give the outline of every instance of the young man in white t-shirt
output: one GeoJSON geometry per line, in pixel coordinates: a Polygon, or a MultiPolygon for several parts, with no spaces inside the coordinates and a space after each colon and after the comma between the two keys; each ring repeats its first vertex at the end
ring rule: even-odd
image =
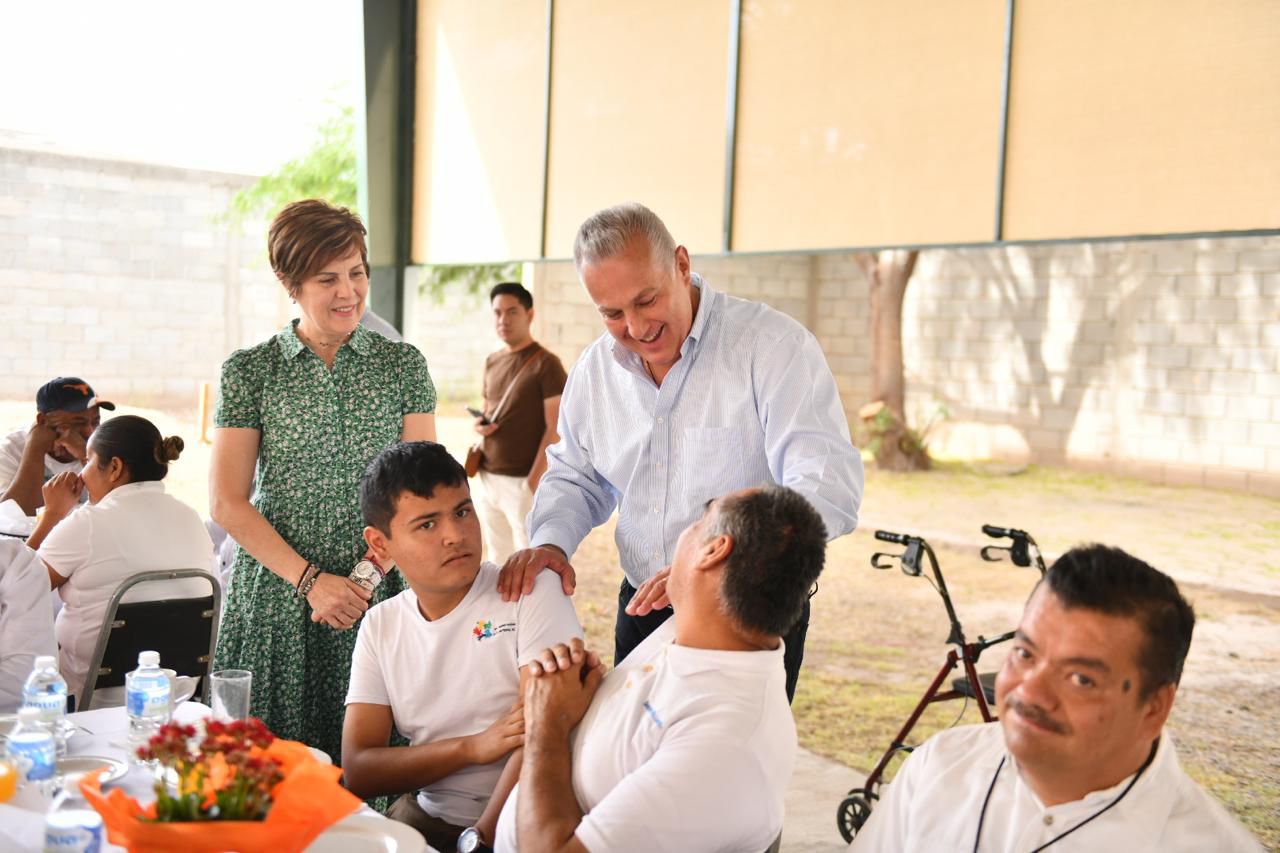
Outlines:
{"type": "Polygon", "coordinates": [[[798,492],[780,486],[736,492],[709,503],[702,517],[680,534],[669,574],[636,590],[637,600],[669,599],[675,613],[603,679],[598,659],[575,641],[548,650],[531,665],[534,675],[525,692],[526,737],[520,782],[504,806],[497,831],[496,850],[621,852],[684,850],[763,851],[782,830],[783,803],[797,748],[794,722],[786,696],[783,637],[797,620],[824,562],[826,530],[819,514],[798,492]]]}
{"type": "Polygon", "coordinates": [[[475,827],[480,838],[491,842],[500,807],[519,775],[519,760],[509,760],[523,743],[522,666],[547,647],[583,634],[573,608],[554,573],[544,573],[532,594],[516,602],[504,602],[496,590],[498,566],[481,562],[482,541],[464,469],[441,445],[431,442],[400,443],[382,452],[367,468],[360,492],[367,544],[381,565],[397,564],[410,589],[370,609],[361,622],[353,657],[343,735],[343,767],[348,787],[362,797],[401,793],[388,815],[417,828],[435,848],[450,852],[465,829],[475,827]],[[393,726],[411,742],[407,747],[388,746],[393,726]]]}

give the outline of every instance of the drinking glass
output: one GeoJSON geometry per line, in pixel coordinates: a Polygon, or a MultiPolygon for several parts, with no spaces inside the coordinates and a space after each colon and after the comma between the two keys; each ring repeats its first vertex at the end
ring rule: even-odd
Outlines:
{"type": "Polygon", "coordinates": [[[252,675],[251,671],[231,669],[212,672],[210,683],[213,715],[215,719],[223,721],[242,720],[249,716],[252,675]]]}

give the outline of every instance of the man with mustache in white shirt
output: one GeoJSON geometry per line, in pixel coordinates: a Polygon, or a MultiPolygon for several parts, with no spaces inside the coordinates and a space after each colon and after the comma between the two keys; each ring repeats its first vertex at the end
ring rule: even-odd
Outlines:
{"type": "Polygon", "coordinates": [[[911,754],[851,844],[852,853],[952,850],[1010,853],[1051,848],[1055,853],[1113,851],[1261,851],[1261,846],[1180,769],[1172,739],[1163,729],[1175,697],[1194,626],[1195,615],[1171,578],[1119,549],[1092,544],[1069,551],[1055,563],[1031,595],[996,686],[1000,722],[952,729],[937,734],[911,754]]]}

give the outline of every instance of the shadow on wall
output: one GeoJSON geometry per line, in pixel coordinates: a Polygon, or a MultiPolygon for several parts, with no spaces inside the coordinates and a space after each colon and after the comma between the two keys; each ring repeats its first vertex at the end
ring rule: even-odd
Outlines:
{"type": "Polygon", "coordinates": [[[1248,269],[1249,253],[1223,252],[1220,240],[1145,244],[1096,244],[940,252],[927,285],[915,293],[915,324],[925,339],[912,376],[917,412],[922,398],[931,395],[949,408],[955,419],[940,432],[943,449],[1012,456],[1023,454],[1043,462],[1124,460],[1151,463],[1167,478],[1204,482],[1195,472],[1213,466],[1261,471],[1267,468],[1266,449],[1251,441],[1269,420],[1272,401],[1253,387],[1254,376],[1280,369],[1275,349],[1265,346],[1269,311],[1259,271],[1248,269]]]}

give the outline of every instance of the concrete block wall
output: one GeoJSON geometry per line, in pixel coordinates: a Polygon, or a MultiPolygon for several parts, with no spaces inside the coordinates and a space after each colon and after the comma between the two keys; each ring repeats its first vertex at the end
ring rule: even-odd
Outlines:
{"type": "Polygon", "coordinates": [[[909,291],[903,323],[912,406],[919,414],[942,401],[957,419],[1017,426],[1038,460],[1091,466],[1170,483],[1204,485],[1280,495],[1280,239],[1273,237],[1031,246],[923,253],[909,291]]]}
{"type": "MultiPolygon", "coordinates": [[[[1211,240],[1123,242],[925,251],[921,256],[904,306],[904,344],[910,408],[919,421],[943,404],[954,420],[1018,433],[1037,461],[1095,466],[1165,482],[1199,484],[1280,495],[1280,237],[1241,237],[1211,240]]],[[[0,340],[0,398],[27,399],[54,374],[83,374],[103,394],[138,405],[193,406],[199,382],[216,381],[220,364],[233,349],[263,340],[293,315],[286,295],[266,266],[263,222],[236,228],[218,219],[233,193],[253,178],[96,159],[14,146],[0,140],[0,309],[15,319],[0,340]]],[[[868,298],[864,276],[849,254],[694,258],[694,267],[721,291],[770,303],[814,331],[836,376],[852,424],[869,395],[868,298]]],[[[441,302],[413,299],[407,338],[423,349],[443,400],[477,400],[484,356],[498,347],[484,295],[453,294],[441,302]]],[[[524,279],[536,298],[535,335],[570,365],[603,328],[570,263],[526,264],[524,279]]]]}
{"type": "MultiPolygon", "coordinates": [[[[1119,471],[1159,482],[1229,488],[1280,495],[1280,237],[1120,242],[927,251],[921,255],[904,307],[904,351],[911,413],[918,424],[928,421],[941,407],[951,420],[1018,432],[1036,461],[1119,471]]],[[[815,333],[835,374],[851,424],[857,427],[857,409],[868,400],[870,344],[867,284],[851,254],[694,258],[694,266],[719,290],[768,303],[792,315],[815,333]]],[[[529,278],[541,309],[534,333],[569,365],[603,327],[569,263],[536,264],[529,278]]]]}
{"type": "Polygon", "coordinates": [[[216,380],[221,362],[232,349],[264,337],[287,317],[288,302],[266,265],[263,227],[257,223],[243,230],[218,221],[232,194],[254,180],[248,177],[82,157],[46,150],[0,147],[0,310],[10,317],[0,354],[0,397],[32,400],[39,385],[56,375],[82,375],[103,395],[137,405],[195,405],[199,382],[216,380]]]}

